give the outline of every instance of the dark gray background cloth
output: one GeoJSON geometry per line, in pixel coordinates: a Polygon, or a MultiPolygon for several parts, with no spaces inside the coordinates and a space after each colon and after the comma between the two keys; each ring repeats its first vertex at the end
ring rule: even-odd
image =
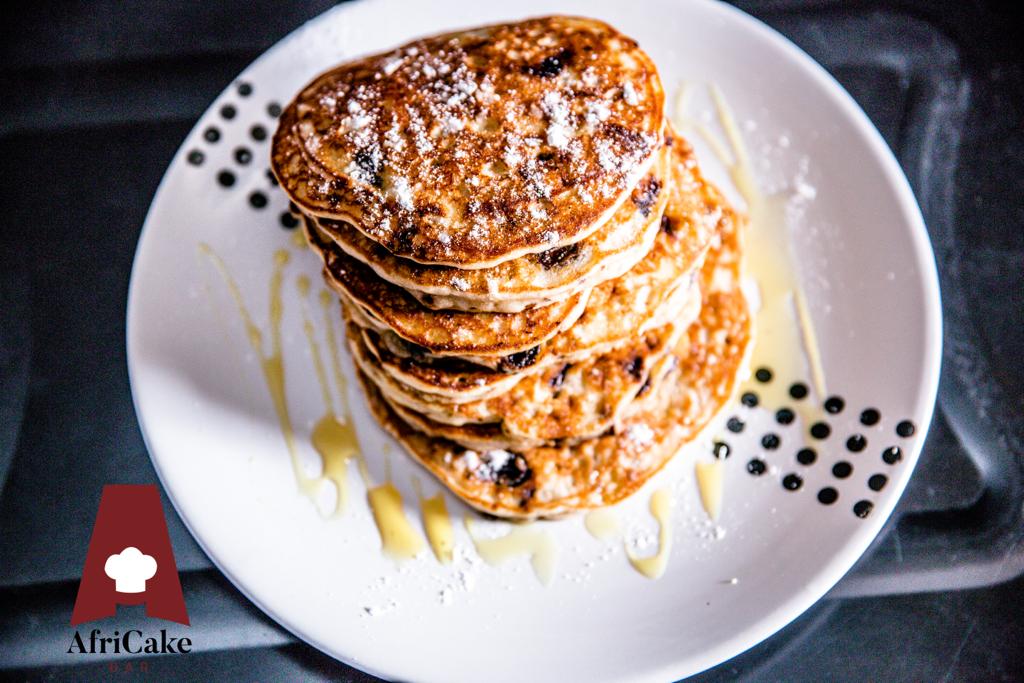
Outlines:
{"type": "MultiPolygon", "coordinates": [[[[785,34],[818,60],[849,90],[876,124],[904,168],[922,207],[935,248],[943,295],[945,350],[939,404],[921,462],[896,513],[867,554],[827,598],[771,639],[694,681],[1024,681],[1024,577],[1024,378],[1024,53],[1012,5],[980,0],[846,2],[818,0],[761,0],[738,4],[785,34]]],[[[131,260],[147,208],[168,162],[200,114],[248,63],[292,29],[332,6],[327,2],[91,2],[73,1],[9,4],[0,23],[0,500],[0,680],[117,680],[104,656],[67,658],[70,613],[102,484],[156,482],[134,415],[126,371],[124,315],[131,260]]],[[[371,680],[291,637],[246,601],[203,555],[165,500],[171,535],[192,620],[193,654],[150,658],[144,678],[156,680],[371,680]]],[[[127,608],[116,620],[120,629],[143,613],[127,608]]],[[[512,651],[495,667],[527,667],[512,651]]]]}

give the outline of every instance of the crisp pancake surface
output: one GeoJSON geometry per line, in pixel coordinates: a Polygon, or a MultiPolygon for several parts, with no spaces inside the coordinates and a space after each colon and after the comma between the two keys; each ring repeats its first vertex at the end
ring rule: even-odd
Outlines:
{"type": "Polygon", "coordinates": [[[515,257],[577,242],[597,230],[610,217],[655,160],[664,122],[664,95],[655,67],[636,42],[598,20],[566,17],[548,17],[425,38],[387,53],[344,64],[314,79],[283,112],[272,145],[272,167],[282,186],[304,212],[348,222],[398,256],[422,262],[471,268],[488,267],[515,257]]]}
{"type": "Polygon", "coordinates": [[[515,313],[477,313],[449,310],[436,311],[426,308],[407,292],[381,279],[366,265],[346,254],[332,242],[319,237],[314,226],[307,217],[305,224],[308,241],[324,262],[324,280],[353,309],[353,314],[361,325],[395,333],[411,343],[440,355],[478,354],[501,359],[530,349],[554,336],[577,320],[585,308],[589,292],[581,292],[549,305],[515,313]]]}
{"type": "Polygon", "coordinates": [[[397,342],[386,332],[367,342],[384,369],[399,382],[426,392],[434,392],[458,401],[458,394],[480,397],[491,393],[488,388],[508,385],[503,375],[541,369],[555,364],[574,362],[594,353],[605,352],[645,331],[686,315],[692,298],[700,295],[691,291],[700,264],[715,234],[730,217],[724,213],[725,206],[714,188],[703,179],[696,164],[692,148],[678,135],[670,141],[673,163],[666,208],[661,221],[661,228],[649,253],[628,272],[616,279],[607,281],[591,290],[586,307],[573,324],[542,344],[511,359],[477,357],[467,354],[462,358],[491,370],[489,375],[481,368],[462,364],[455,366],[441,358],[397,342]]]}
{"type": "MultiPolygon", "coordinates": [[[[514,452],[503,449],[481,452],[465,448],[447,439],[429,437],[402,420],[388,405],[371,381],[360,375],[372,409],[379,421],[401,442],[409,453],[463,500],[482,511],[499,516],[522,519],[557,516],[578,510],[612,504],[636,491],[665,465],[684,443],[694,438],[732,396],[747,355],[751,332],[748,307],[740,287],[738,226],[735,214],[718,198],[723,207],[723,230],[701,269],[702,306],[700,315],[678,344],[673,368],[649,396],[633,404],[613,433],[570,446],[532,448],[514,452]]],[[[718,197],[713,188],[708,193],[718,197]]]]}
{"type": "Polygon", "coordinates": [[[499,312],[516,312],[539,305],[545,305],[621,275],[630,269],[650,250],[667,203],[671,153],[667,144],[657,163],[633,190],[629,198],[599,230],[580,242],[509,260],[489,268],[467,270],[449,266],[427,265],[397,256],[349,225],[335,221],[317,220],[317,226],[349,255],[369,266],[383,279],[404,289],[428,308],[499,312]]]}

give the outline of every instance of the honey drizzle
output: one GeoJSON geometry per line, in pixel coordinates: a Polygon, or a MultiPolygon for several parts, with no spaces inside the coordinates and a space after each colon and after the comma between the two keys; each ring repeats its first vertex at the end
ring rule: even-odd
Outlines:
{"type": "Polygon", "coordinates": [[[289,262],[289,254],[284,250],[275,251],[273,268],[270,280],[269,321],[271,348],[269,355],[264,350],[263,333],[255,323],[244,301],[240,288],[221,257],[206,242],[198,244],[199,252],[210,260],[225,283],[242,319],[250,346],[259,359],[265,383],[272,401],[282,435],[289,453],[293,471],[300,493],[314,501],[319,489],[319,479],[308,475],[304,472],[297,449],[295,434],[286,399],[284,366],[281,339],[281,322],[283,315],[283,307],[281,293],[284,266],[289,262]]]}
{"type": "Polygon", "coordinates": [[[465,527],[480,557],[490,565],[496,566],[511,558],[528,555],[536,577],[544,585],[548,585],[553,578],[557,555],[557,548],[549,532],[533,529],[528,525],[518,526],[504,536],[491,539],[478,538],[472,531],[472,520],[468,515],[465,519],[465,527]]]}
{"type": "MultiPolygon", "coordinates": [[[[302,305],[303,328],[322,395],[325,411],[315,424],[311,436],[311,443],[321,458],[322,464],[321,484],[328,481],[334,485],[336,492],[334,509],[329,511],[328,516],[337,517],[344,513],[349,496],[348,487],[348,465],[352,459],[361,459],[357,435],[347,405],[344,382],[335,382],[343,408],[340,413],[336,410],[323,358],[321,347],[316,337],[315,328],[308,310],[307,300],[311,286],[307,276],[299,275],[296,282],[302,305]]],[[[330,318],[324,318],[326,333],[329,347],[334,343],[332,324],[330,318]]]]}
{"type": "Polygon", "coordinates": [[[626,544],[625,550],[630,563],[638,572],[650,579],[656,579],[662,576],[667,566],[671,548],[672,537],[670,523],[670,508],[671,504],[670,489],[662,487],[652,494],[649,505],[652,516],[657,520],[659,528],[659,545],[656,554],[643,558],[635,556],[626,544]]]}

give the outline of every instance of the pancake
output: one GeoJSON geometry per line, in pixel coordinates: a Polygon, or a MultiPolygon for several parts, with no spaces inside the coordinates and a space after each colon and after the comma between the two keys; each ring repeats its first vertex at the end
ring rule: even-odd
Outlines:
{"type": "MultiPolygon", "coordinates": [[[[672,322],[683,328],[696,318],[700,305],[700,292],[696,285],[680,286],[676,293],[637,329],[624,331],[621,337],[592,339],[592,343],[583,345],[562,343],[560,335],[540,349],[549,349],[535,359],[531,356],[521,354],[513,358],[518,363],[493,369],[457,358],[441,358],[409,354],[409,347],[394,335],[362,329],[363,343],[373,356],[373,363],[390,376],[390,382],[396,389],[406,391],[411,398],[459,403],[489,398],[504,393],[525,377],[552,367],[580,362],[630,343],[639,335],[672,322]],[[402,345],[405,349],[393,350],[402,345]]],[[[573,335],[572,340],[579,341],[580,335],[573,335]]]]}
{"type": "Polygon", "coordinates": [[[629,198],[597,232],[574,244],[516,258],[489,268],[467,270],[446,266],[426,265],[396,256],[349,225],[335,221],[317,221],[317,226],[347,254],[372,268],[379,277],[406,290],[425,306],[434,309],[453,309],[475,311],[517,312],[531,307],[546,305],[589,288],[605,280],[616,278],[632,268],[651,248],[666,204],[670,154],[667,145],[656,166],[636,186],[629,198]]]}
{"type": "Polygon", "coordinates": [[[674,319],[689,321],[695,313],[691,300],[698,295],[691,291],[691,284],[716,231],[734,229],[730,223],[736,219],[716,190],[700,176],[691,147],[680,137],[668,141],[674,157],[668,204],[652,249],[635,267],[619,278],[605,282],[591,290],[586,308],[572,326],[540,345],[511,357],[501,358],[462,354],[460,360],[473,362],[473,367],[462,363],[453,367],[448,360],[419,348],[403,344],[385,331],[368,344],[386,370],[398,381],[420,391],[439,394],[456,401],[459,394],[484,396],[491,385],[505,384],[501,375],[546,367],[554,364],[577,361],[594,353],[605,352],[635,335],[674,319]]]}
{"type": "Polygon", "coordinates": [[[443,402],[412,394],[399,386],[371,362],[372,357],[361,346],[358,331],[349,338],[356,365],[374,383],[391,406],[407,421],[413,412],[434,425],[420,430],[467,444],[460,428],[489,424],[505,435],[504,447],[536,445],[564,440],[572,441],[599,435],[613,425],[626,406],[642,388],[660,379],[660,360],[672,350],[685,328],[671,324],[648,332],[632,343],[574,364],[569,363],[527,376],[505,393],[489,399],[464,403],[443,402]]]}
{"type": "Polygon", "coordinates": [[[426,263],[482,269],[530,253],[539,253],[578,242],[601,228],[655,161],[665,120],[663,90],[654,65],[634,41],[602,22],[585,18],[545,17],[425,38],[388,52],[343,64],[313,79],[282,112],[271,148],[272,170],[289,197],[306,213],[349,223],[395,255],[426,263]]]}
{"type": "Polygon", "coordinates": [[[470,354],[495,358],[495,363],[510,355],[526,351],[549,339],[573,324],[583,312],[590,292],[584,291],[549,305],[515,313],[479,313],[447,310],[437,311],[426,308],[404,290],[381,279],[366,265],[348,256],[332,242],[321,240],[307,216],[305,224],[308,241],[320,255],[324,263],[324,280],[342,299],[350,304],[359,322],[381,331],[389,330],[410,342],[439,355],[461,355],[470,354]]]}
{"type": "Polygon", "coordinates": [[[699,319],[688,328],[675,353],[677,361],[649,399],[635,403],[612,433],[571,445],[530,448],[514,451],[503,449],[485,451],[469,450],[448,439],[430,437],[411,427],[392,410],[371,381],[360,375],[373,414],[419,463],[468,504],[490,515],[521,519],[557,516],[580,510],[613,504],[634,492],[662,468],[683,445],[694,438],[732,397],[747,356],[751,332],[749,311],[740,287],[739,258],[739,236],[734,219],[724,222],[729,229],[713,247],[701,271],[702,305],[699,319]]]}

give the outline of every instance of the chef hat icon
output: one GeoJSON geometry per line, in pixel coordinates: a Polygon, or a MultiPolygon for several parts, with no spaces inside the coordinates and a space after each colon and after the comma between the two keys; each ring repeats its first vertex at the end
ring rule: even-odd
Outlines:
{"type": "Polygon", "coordinates": [[[134,547],[127,547],[119,553],[111,555],[107,558],[104,568],[105,574],[115,581],[115,590],[120,593],[140,593],[145,591],[146,581],[155,575],[157,568],[156,560],[152,556],[146,555],[134,547]]]}

